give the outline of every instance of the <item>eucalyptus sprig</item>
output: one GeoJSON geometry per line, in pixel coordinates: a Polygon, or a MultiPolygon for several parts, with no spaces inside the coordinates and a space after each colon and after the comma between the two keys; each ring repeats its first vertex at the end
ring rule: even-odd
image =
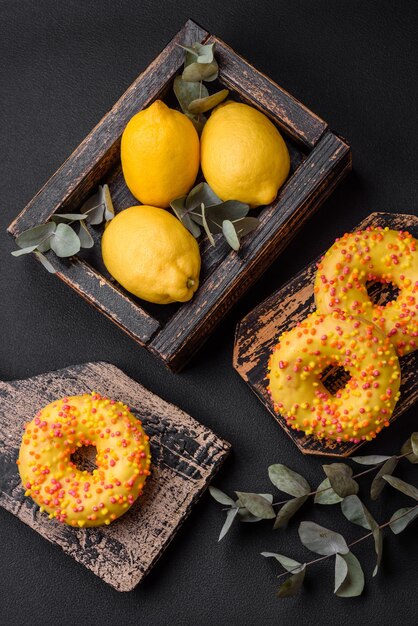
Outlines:
{"type": "Polygon", "coordinates": [[[247,217],[250,208],[248,204],[233,200],[223,202],[213,191],[206,182],[202,182],[193,188],[187,196],[183,196],[171,202],[171,207],[178,218],[194,237],[198,238],[201,234],[201,227],[205,232],[212,246],[216,245],[214,235],[222,234],[230,246],[235,250],[239,250],[241,238],[259,226],[260,221],[254,217],[247,217]]]}
{"type": "Polygon", "coordinates": [[[95,243],[87,225],[97,225],[114,218],[114,209],[108,185],[99,186],[98,192],[89,198],[82,206],[79,213],[53,214],[48,222],[26,230],[17,237],[16,243],[20,249],[12,252],[13,257],[33,253],[50,273],[55,273],[56,270],[44,254],[51,249],[58,257],[65,258],[77,254],[81,248],[91,248],[95,243]]]}
{"type": "Polygon", "coordinates": [[[278,588],[278,598],[294,596],[301,587],[308,567],[334,557],[335,569],[335,594],[340,597],[353,597],[361,594],[364,587],[364,574],[360,563],[350,548],[368,539],[373,539],[376,556],[376,565],[373,572],[373,577],[377,574],[382,558],[383,539],[382,530],[388,526],[395,535],[401,533],[418,515],[418,488],[394,476],[393,472],[402,458],[413,464],[418,464],[418,432],[414,432],[402,447],[398,455],[389,456],[373,455],[352,457],[352,461],[370,468],[353,475],[353,469],[345,463],[335,463],[322,465],[326,478],[313,491],[304,477],[282,464],[271,465],[267,470],[270,480],[276,488],[293,497],[274,502],[273,495],[235,491],[236,500],[214,487],[209,487],[212,497],[223,506],[227,516],[219,537],[219,541],[226,535],[235,519],[245,522],[256,522],[268,519],[275,519],[273,529],[283,528],[309,498],[313,496],[315,504],[329,505],[340,504],[341,510],[347,520],[370,531],[349,544],[341,534],[309,521],[300,523],[298,532],[301,543],[311,551],[322,556],[313,560],[302,563],[284,555],[271,552],[262,552],[261,556],[275,558],[286,571],[277,577],[281,578],[290,572],[291,576],[278,588]],[[370,485],[370,498],[376,501],[387,483],[391,486],[417,502],[412,506],[402,508],[394,512],[388,521],[378,523],[358,496],[359,487],[357,479],[372,472],[376,473],[370,485]]]}
{"type": "Polygon", "coordinates": [[[181,48],[185,50],[184,68],[182,74],[176,77],[174,81],[173,88],[176,97],[184,113],[192,121],[199,133],[201,132],[206,121],[206,117],[203,114],[215,107],[227,98],[229,93],[229,89],[223,89],[211,95],[203,82],[213,82],[218,76],[218,64],[214,56],[214,50],[215,44],[203,44],[196,42],[189,46],[180,45],[181,48]]]}

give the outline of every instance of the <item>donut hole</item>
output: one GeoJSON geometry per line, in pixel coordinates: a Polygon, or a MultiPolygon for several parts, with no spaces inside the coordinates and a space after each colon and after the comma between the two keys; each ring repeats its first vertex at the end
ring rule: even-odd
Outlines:
{"type": "Polygon", "coordinates": [[[351,377],[350,373],[341,366],[336,363],[332,363],[325,368],[320,375],[320,379],[325,388],[331,395],[335,395],[338,391],[344,388],[350,379],[351,377]]]}
{"type": "Polygon", "coordinates": [[[381,280],[377,278],[377,279],[370,281],[366,282],[366,288],[370,299],[374,305],[378,305],[383,306],[397,299],[399,293],[399,289],[394,283],[381,280]]]}
{"type": "Polygon", "coordinates": [[[84,445],[79,448],[72,454],[70,458],[71,462],[75,465],[78,470],[82,471],[86,471],[91,474],[97,467],[96,460],[97,450],[94,445],[84,445]]]}

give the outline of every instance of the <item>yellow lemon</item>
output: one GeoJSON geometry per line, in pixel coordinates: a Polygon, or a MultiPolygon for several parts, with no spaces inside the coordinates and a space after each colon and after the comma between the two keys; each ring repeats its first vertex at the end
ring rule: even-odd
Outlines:
{"type": "Polygon", "coordinates": [[[203,130],[201,137],[201,165],[204,176],[208,184],[223,201],[236,200],[246,203],[253,207],[273,203],[279,189],[287,178],[290,167],[290,159],[287,147],[279,131],[266,116],[254,108],[244,104],[233,102],[228,102],[216,108],[212,113],[203,130]]]}
{"type": "Polygon", "coordinates": [[[102,253],[104,264],[109,272],[126,290],[147,301],[160,304],[165,304],[177,301],[182,302],[190,300],[198,287],[201,262],[199,248],[195,239],[177,218],[165,210],[151,206],[133,206],[120,212],[108,223],[102,238],[102,253]]]}
{"type": "Polygon", "coordinates": [[[168,207],[171,201],[189,192],[196,178],[199,167],[199,137],[191,121],[182,113],[168,107],[158,99],[152,105],[136,114],[128,123],[122,135],[121,144],[121,158],[123,174],[127,185],[133,195],[142,203],[160,207],[168,207]]]}

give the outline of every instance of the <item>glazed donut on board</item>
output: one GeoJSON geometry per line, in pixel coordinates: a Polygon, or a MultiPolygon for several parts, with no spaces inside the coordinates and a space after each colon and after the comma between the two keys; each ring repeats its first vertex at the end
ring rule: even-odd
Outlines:
{"type": "Polygon", "coordinates": [[[328,313],[337,310],[367,318],[377,324],[391,340],[400,356],[410,353],[418,348],[418,241],[405,231],[376,228],[347,234],[338,239],[319,262],[314,287],[315,299],[317,310],[322,313],[328,313]],[[385,283],[393,283],[399,290],[398,297],[385,305],[377,305],[372,302],[367,291],[367,282],[376,280],[385,283]]]}
{"type": "Polygon", "coordinates": [[[283,416],[290,427],[303,431],[308,435],[335,440],[339,442],[350,441],[357,443],[363,440],[370,440],[387,425],[399,396],[400,367],[394,346],[375,324],[340,312],[324,315],[315,311],[291,330],[281,335],[269,361],[269,392],[273,401],[275,411],[283,416]],[[351,376],[345,386],[333,395],[325,387],[321,380],[321,374],[330,365],[343,367],[351,376]]]}
{"type": "Polygon", "coordinates": [[[17,463],[26,495],[31,497],[49,517],[75,527],[87,527],[107,525],[125,513],[142,493],[143,486],[150,472],[150,457],[149,438],[144,432],[140,421],[133,416],[127,406],[94,393],[64,398],[53,402],[39,411],[32,421],[26,424],[17,463]],[[96,468],[91,472],[78,469],[71,459],[71,455],[80,447],[94,445],[97,449],[96,468]]]}

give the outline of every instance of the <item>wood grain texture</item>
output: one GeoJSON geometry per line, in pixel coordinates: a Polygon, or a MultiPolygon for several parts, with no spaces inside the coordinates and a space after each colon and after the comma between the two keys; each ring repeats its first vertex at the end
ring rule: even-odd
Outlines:
{"type": "Polygon", "coordinates": [[[201,284],[192,301],[184,304],[153,306],[136,298],[117,285],[104,268],[100,253],[101,230],[97,228],[93,235],[96,244],[94,248],[68,260],[57,259],[51,251],[46,255],[57,270],[57,275],[93,306],[112,320],[132,338],[158,357],[172,370],[180,370],[206,340],[231,307],[270,265],[351,168],[351,152],[346,142],[328,129],[327,124],[289,94],[257,70],[220,40],[190,20],[134,83],[9,227],[9,232],[15,237],[28,228],[48,220],[54,212],[75,212],[99,184],[109,183],[116,212],[138,203],[127,188],[122,175],[120,160],[120,137],[129,119],[157,98],[168,96],[174,78],[181,70],[184,52],[178,45],[210,40],[216,42],[219,61],[219,83],[231,88],[231,96],[257,107],[267,114],[281,129],[291,155],[291,170],[288,180],[273,203],[256,211],[262,224],[246,237],[238,254],[219,238],[214,249],[205,237],[199,242],[202,261],[201,284]]]}
{"type": "Polygon", "coordinates": [[[119,591],[130,591],[141,581],[166,548],[228,453],[230,445],[177,407],[166,402],[131,379],[113,365],[101,362],[75,366],[22,381],[0,383],[0,426],[2,434],[0,441],[0,504],[32,528],[119,591]],[[152,460],[152,473],[145,486],[144,494],[128,512],[109,526],[87,529],[74,529],[49,519],[30,498],[25,497],[16,465],[24,423],[30,420],[40,408],[57,398],[90,392],[92,390],[129,404],[134,415],[141,419],[145,430],[150,437],[152,460]]]}
{"type": "MultiPolygon", "coordinates": [[[[271,352],[281,333],[292,328],[315,309],[313,289],[313,284],[316,271],[317,259],[258,306],[242,320],[237,327],[233,361],[234,367],[273,416],[302,452],[306,454],[314,454],[341,457],[347,457],[366,442],[356,444],[349,442],[342,443],[321,441],[289,428],[281,415],[274,412],[272,403],[267,391],[267,382],[266,377],[268,360],[271,352]]],[[[402,376],[401,389],[401,397],[390,420],[392,423],[418,400],[418,350],[400,359],[402,376]]],[[[396,230],[407,230],[418,238],[418,217],[411,215],[380,213],[373,213],[358,225],[357,229],[363,229],[369,226],[387,226],[396,230]]],[[[377,284],[372,288],[376,297],[380,296],[380,303],[385,301],[381,285],[377,284]]],[[[331,373],[331,387],[340,380],[338,373],[331,373]]]]}

